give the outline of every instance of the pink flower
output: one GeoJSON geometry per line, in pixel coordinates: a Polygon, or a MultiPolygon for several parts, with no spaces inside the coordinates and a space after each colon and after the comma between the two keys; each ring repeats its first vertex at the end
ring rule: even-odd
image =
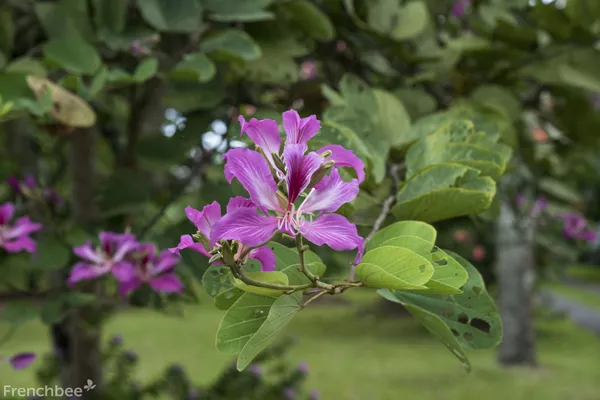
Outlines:
{"type": "MultiPolygon", "coordinates": [[[[221,218],[221,209],[219,204],[215,201],[199,211],[189,206],[184,209],[188,218],[196,227],[206,240],[211,238],[212,228],[221,218]]],[[[169,248],[169,252],[180,255],[180,251],[187,248],[200,253],[210,258],[208,251],[212,249],[215,245],[215,241],[209,241],[207,249],[203,243],[193,241],[192,235],[182,235],[178,246],[173,248],[169,248]]],[[[248,257],[257,260],[261,263],[261,270],[266,272],[275,270],[276,264],[276,258],[271,248],[267,246],[262,246],[249,252],[248,257]]],[[[250,200],[239,196],[230,199],[227,208],[227,212],[242,208],[256,209],[256,205],[250,200]]],[[[235,257],[236,259],[246,252],[247,248],[243,243],[239,243],[238,249],[235,257]]]]}
{"type": "Polygon", "coordinates": [[[456,230],[453,234],[453,238],[456,242],[460,243],[465,241],[468,239],[469,235],[467,231],[463,230],[456,230]]]}
{"type": "Polygon", "coordinates": [[[158,254],[154,245],[150,244],[144,244],[138,246],[134,252],[128,256],[128,263],[122,265],[114,271],[115,276],[120,282],[119,292],[124,296],[135,290],[144,284],[148,284],[154,291],[161,293],[178,293],[183,291],[184,287],[178,276],[174,273],[175,265],[179,262],[178,258],[174,256],[168,251],[163,251],[158,254]]]}
{"type": "Polygon", "coordinates": [[[315,62],[313,61],[306,61],[301,64],[300,74],[300,78],[303,80],[308,80],[313,79],[316,77],[317,73],[317,66],[315,62]]]}
{"type": "Polygon", "coordinates": [[[567,213],[561,215],[563,222],[563,233],[565,237],[572,239],[574,238],[584,240],[590,242],[594,242],[596,239],[596,233],[589,227],[585,218],[581,215],[577,213],[567,213]]]}
{"type": "Polygon", "coordinates": [[[36,244],[34,240],[28,236],[42,229],[42,224],[32,222],[29,217],[23,217],[19,218],[11,225],[10,223],[13,217],[15,209],[14,204],[8,202],[0,205],[0,245],[6,252],[13,253],[24,251],[31,253],[35,253],[36,249],[36,244]]]}
{"type": "Polygon", "coordinates": [[[229,150],[225,155],[225,177],[230,183],[235,177],[250,194],[251,206],[232,209],[212,227],[210,240],[214,243],[221,239],[236,240],[248,246],[257,246],[269,241],[277,231],[295,236],[299,234],[318,246],[327,245],[337,251],[358,249],[358,260],[362,254],[363,240],[358,234],[355,226],[344,217],[333,213],[345,203],[352,201],[358,194],[360,182],[364,180],[364,163],[351,152],[338,145],[328,145],[315,152],[307,152],[307,142],[320,130],[320,123],[315,116],[300,118],[296,111],[292,110],[283,113],[283,126],[287,136],[282,154],[280,154],[281,140],[277,123],[270,119],[246,121],[240,116],[241,132],[249,135],[262,152],[239,148],[229,150]],[[346,182],[342,180],[337,168],[333,167],[328,175],[322,176],[318,182],[311,182],[316,171],[323,171],[325,161],[333,161],[337,167],[352,167],[359,178],[346,182]],[[284,186],[285,193],[277,189],[284,186]],[[323,156],[327,150],[328,158],[323,156]]]}
{"type": "Polygon", "coordinates": [[[482,245],[478,245],[473,248],[472,253],[472,259],[475,261],[479,262],[483,260],[485,258],[486,254],[486,250],[484,246],[482,245]]]}
{"type": "Polygon", "coordinates": [[[29,366],[37,357],[35,353],[27,352],[22,353],[18,353],[7,359],[5,361],[12,366],[12,368],[16,370],[20,370],[25,368],[29,366]]]}
{"type": "Polygon", "coordinates": [[[115,273],[118,269],[130,267],[130,263],[126,260],[126,256],[135,249],[138,244],[134,235],[128,234],[118,234],[110,232],[102,232],[99,234],[100,246],[93,248],[91,242],[86,243],[73,249],[74,253],[85,261],[76,263],[71,272],[68,282],[71,286],[82,280],[94,279],[111,272],[116,275],[115,273]]]}
{"type": "Polygon", "coordinates": [[[336,43],[336,51],[340,53],[342,53],[346,51],[348,47],[346,42],[342,40],[338,40],[336,43]]]}
{"type": "Polygon", "coordinates": [[[462,18],[465,14],[466,13],[466,9],[470,7],[472,2],[472,0],[456,0],[453,7],[452,11],[452,15],[458,18],[462,18]]]}
{"type": "Polygon", "coordinates": [[[34,177],[30,175],[26,175],[22,181],[20,181],[15,177],[10,177],[6,180],[17,194],[26,198],[34,197],[35,196],[44,198],[49,204],[62,204],[64,201],[53,188],[43,188],[39,186],[34,177]]]}

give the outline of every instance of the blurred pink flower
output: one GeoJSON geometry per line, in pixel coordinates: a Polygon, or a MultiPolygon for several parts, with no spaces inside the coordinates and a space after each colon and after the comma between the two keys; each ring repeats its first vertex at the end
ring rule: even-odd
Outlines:
{"type": "Polygon", "coordinates": [[[484,246],[482,245],[478,245],[473,248],[472,253],[472,259],[475,261],[479,262],[483,260],[485,258],[486,254],[486,250],[484,246]]]}
{"type": "Polygon", "coordinates": [[[14,223],[10,224],[14,214],[15,208],[14,204],[8,202],[0,205],[0,245],[6,252],[13,253],[24,251],[31,253],[36,252],[36,243],[29,235],[42,229],[42,224],[32,222],[27,216],[16,219],[14,223]]]}
{"type": "Polygon", "coordinates": [[[305,61],[301,64],[300,77],[303,80],[308,80],[313,79],[316,77],[317,71],[317,66],[315,62],[313,61],[305,61]]]}

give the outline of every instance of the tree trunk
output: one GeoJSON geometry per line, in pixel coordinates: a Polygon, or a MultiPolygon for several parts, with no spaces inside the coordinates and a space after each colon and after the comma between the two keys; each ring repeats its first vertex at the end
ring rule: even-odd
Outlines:
{"type": "MultiPolygon", "coordinates": [[[[64,366],[61,377],[63,387],[82,388],[89,379],[100,389],[102,382],[101,339],[102,335],[101,313],[97,305],[92,305],[74,309],[66,320],[54,329],[59,332],[53,336],[58,337],[63,341],[64,361],[64,366]]],[[[74,132],[72,136],[69,162],[72,181],[72,200],[74,219],[81,228],[88,228],[95,214],[94,191],[94,151],[95,129],[86,129],[74,132]]],[[[98,294],[101,289],[101,282],[92,281],[84,290],[98,294]]],[[[98,388],[94,391],[85,392],[85,399],[99,398],[99,392],[98,388]]]]}
{"type": "Polygon", "coordinates": [[[508,199],[502,199],[499,218],[497,224],[496,241],[496,272],[499,289],[499,306],[503,323],[504,337],[500,345],[498,358],[500,363],[504,365],[521,365],[536,366],[536,357],[535,334],[533,315],[533,300],[535,276],[534,253],[535,221],[529,217],[519,222],[519,217],[508,199]]]}

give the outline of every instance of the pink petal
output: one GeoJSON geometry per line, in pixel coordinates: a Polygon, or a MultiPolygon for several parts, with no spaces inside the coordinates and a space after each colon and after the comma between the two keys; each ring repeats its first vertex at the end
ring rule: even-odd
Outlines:
{"type": "Polygon", "coordinates": [[[12,368],[16,370],[20,370],[25,368],[35,361],[36,357],[37,357],[35,353],[25,352],[27,353],[19,353],[11,357],[8,361],[12,368]]]}
{"type": "Polygon", "coordinates": [[[191,222],[195,225],[197,229],[201,232],[208,238],[210,237],[210,233],[213,225],[221,218],[221,208],[218,202],[215,201],[207,205],[200,211],[188,206],[185,210],[186,215],[191,222]]]}
{"type": "Polygon", "coordinates": [[[246,132],[256,145],[262,148],[270,164],[275,166],[272,157],[272,153],[279,154],[281,139],[279,132],[279,126],[275,120],[269,119],[258,120],[254,118],[247,122],[245,120],[243,116],[239,116],[238,119],[241,125],[241,136],[246,132]]]}
{"type": "Polygon", "coordinates": [[[351,223],[344,217],[338,214],[326,214],[311,222],[307,221],[300,227],[300,231],[305,238],[311,242],[319,246],[325,244],[331,248],[338,251],[358,249],[357,261],[361,259],[363,246],[363,238],[359,236],[355,225],[351,223]]]}
{"type": "Polygon", "coordinates": [[[270,247],[266,246],[261,246],[261,247],[251,250],[249,254],[249,258],[255,259],[261,262],[262,266],[260,271],[267,272],[275,271],[276,267],[276,257],[273,251],[270,247]]]}
{"type": "Polygon", "coordinates": [[[261,216],[255,209],[247,208],[239,208],[225,215],[214,227],[212,241],[217,241],[222,239],[231,240],[237,240],[248,246],[257,246],[269,240],[277,229],[277,218],[272,216],[261,216]]]}
{"type": "Polygon", "coordinates": [[[103,257],[92,247],[91,240],[82,245],[74,247],[73,250],[74,254],[81,258],[92,262],[97,264],[101,264],[105,261],[103,257]]]}
{"type": "Polygon", "coordinates": [[[286,180],[288,191],[289,202],[293,203],[306,188],[310,182],[313,173],[320,167],[324,160],[317,153],[313,152],[304,155],[306,145],[298,144],[291,144],[285,146],[284,153],[284,161],[287,167],[286,180]]]}
{"type": "Polygon", "coordinates": [[[238,148],[229,151],[222,157],[226,160],[225,171],[225,175],[230,184],[234,176],[250,194],[250,198],[255,204],[264,206],[272,210],[279,210],[280,208],[275,195],[277,187],[266,160],[262,156],[260,153],[248,149],[238,148]]]}
{"type": "Polygon", "coordinates": [[[299,115],[295,110],[290,110],[283,113],[283,126],[287,135],[286,146],[290,144],[299,144],[306,145],[309,140],[316,135],[320,128],[320,121],[313,115],[301,119],[299,115]]]}
{"type": "Polygon", "coordinates": [[[23,236],[12,241],[6,241],[0,244],[0,246],[4,248],[7,252],[11,253],[15,253],[19,252],[24,251],[31,253],[35,253],[37,248],[36,243],[34,240],[27,236],[23,236]]]}
{"type": "Polygon", "coordinates": [[[15,210],[14,204],[8,202],[1,205],[0,206],[0,225],[5,225],[12,219],[14,212],[14,208],[15,210]]]}
{"type": "Polygon", "coordinates": [[[227,205],[227,213],[228,213],[238,208],[257,208],[256,204],[249,199],[245,198],[241,196],[237,196],[230,199],[227,205]]]}
{"type": "Polygon", "coordinates": [[[356,172],[358,179],[359,183],[361,183],[365,180],[364,163],[361,159],[356,156],[352,151],[344,148],[340,145],[335,144],[331,144],[323,147],[318,150],[317,153],[322,154],[323,152],[328,150],[333,153],[327,158],[328,161],[333,160],[336,167],[348,167],[353,168],[356,172]]]}
{"type": "Polygon", "coordinates": [[[157,292],[164,293],[177,293],[183,291],[184,287],[182,283],[178,277],[174,274],[167,274],[160,277],[152,279],[149,283],[152,289],[157,292]]]}
{"type": "Polygon", "coordinates": [[[154,276],[164,272],[172,270],[179,261],[179,259],[171,254],[167,251],[162,251],[155,259],[153,264],[154,264],[153,268],[151,272],[154,276]]]}
{"type": "Polygon", "coordinates": [[[121,282],[127,282],[137,277],[137,271],[135,267],[132,263],[128,262],[120,262],[115,264],[112,269],[112,273],[115,278],[121,282]]]}
{"type": "Polygon", "coordinates": [[[327,212],[335,212],[342,205],[353,200],[357,195],[359,191],[358,179],[352,179],[349,183],[342,180],[337,169],[333,168],[328,176],[326,176],[314,187],[314,191],[307,198],[299,210],[303,212],[314,212],[318,211],[327,212]]]}
{"type": "Polygon", "coordinates": [[[138,278],[132,278],[134,279],[128,281],[122,282],[119,286],[119,291],[121,295],[125,297],[127,295],[133,291],[135,291],[140,285],[141,287],[142,281],[138,278]]]}
{"type": "Polygon", "coordinates": [[[84,280],[88,280],[95,279],[109,272],[110,268],[104,268],[89,264],[80,262],[75,264],[71,271],[68,281],[69,285],[73,285],[78,282],[84,280]]]}
{"type": "Polygon", "coordinates": [[[126,241],[119,244],[118,243],[117,249],[113,256],[113,260],[118,262],[122,260],[128,254],[134,250],[139,246],[139,243],[134,239],[132,240],[130,239],[126,241]]]}
{"type": "Polygon", "coordinates": [[[7,230],[3,235],[5,239],[12,239],[27,235],[31,233],[39,231],[42,227],[42,225],[38,223],[32,223],[29,217],[23,217],[16,220],[14,224],[9,228],[7,230]]]}
{"type": "Polygon", "coordinates": [[[168,251],[179,256],[180,256],[180,250],[188,248],[191,250],[198,252],[208,257],[210,257],[209,253],[206,250],[202,244],[194,241],[191,235],[183,235],[180,237],[180,241],[176,248],[169,248],[168,251]]]}

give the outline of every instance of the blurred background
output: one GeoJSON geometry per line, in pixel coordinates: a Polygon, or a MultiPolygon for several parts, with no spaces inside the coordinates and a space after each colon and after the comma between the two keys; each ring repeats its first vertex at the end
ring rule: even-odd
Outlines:
{"type": "MultiPolygon", "coordinates": [[[[64,386],[78,377],[92,378],[104,390],[85,392],[82,398],[123,399],[323,399],[327,400],[400,399],[492,399],[600,400],[600,251],[598,233],[600,181],[600,0],[0,0],[0,179],[0,201],[16,204],[19,213],[43,223],[35,254],[0,252],[0,357],[31,351],[38,357],[24,370],[0,363],[0,386],[23,387],[64,386]],[[244,372],[237,372],[233,358],[216,350],[214,338],[223,315],[200,285],[209,259],[186,249],[176,271],[186,285],[181,296],[160,296],[147,291],[136,292],[131,301],[102,304],[94,282],[73,291],[63,284],[76,260],[71,248],[96,238],[99,231],[130,232],[164,250],[177,245],[180,236],[194,231],[183,210],[245,193],[237,181],[229,185],[223,175],[223,152],[251,144],[246,135],[240,137],[238,117],[281,120],[282,111],[294,108],[304,117],[313,114],[324,121],[320,141],[349,147],[365,161],[369,175],[356,201],[339,211],[353,220],[364,237],[371,230],[387,197],[399,187],[393,167],[402,163],[408,145],[435,130],[443,118],[470,119],[477,130],[497,134],[513,151],[513,158],[499,184],[492,206],[483,213],[436,222],[438,246],[457,252],[478,268],[497,303],[504,323],[504,341],[494,349],[468,352],[473,370],[468,374],[448,350],[399,304],[387,302],[368,288],[320,298],[296,317],[275,343],[244,372]],[[361,110],[348,113],[350,103],[359,103],[361,110]]],[[[326,279],[344,278],[353,256],[312,248],[328,266],[326,279]]],[[[439,197],[430,206],[444,208],[445,197],[439,197]]],[[[0,242],[8,223],[0,220],[0,242]]],[[[3,394],[2,398],[28,398],[3,394]]]]}

